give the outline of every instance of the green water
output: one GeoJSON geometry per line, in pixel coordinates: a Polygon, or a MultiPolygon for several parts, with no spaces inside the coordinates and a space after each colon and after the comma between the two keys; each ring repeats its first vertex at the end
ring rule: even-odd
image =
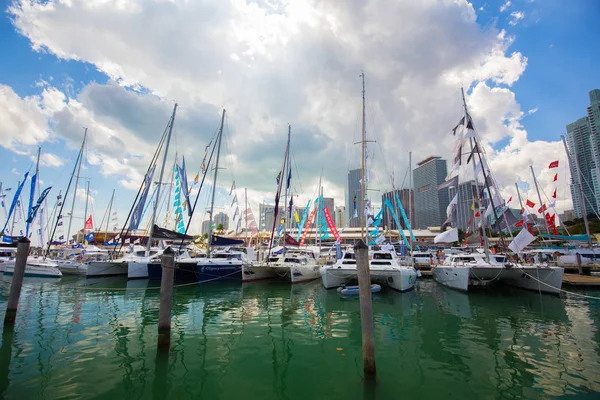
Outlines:
{"type": "MultiPolygon", "coordinates": [[[[159,290],[140,290],[156,284],[145,281],[65,279],[59,282],[26,278],[13,336],[5,330],[0,353],[0,399],[47,399],[70,398],[103,399],[308,399],[317,398],[340,399],[374,398],[397,399],[547,398],[569,395],[600,398],[600,301],[567,296],[560,298],[517,290],[490,291],[465,294],[442,288],[432,281],[422,281],[419,290],[402,294],[386,290],[373,298],[378,385],[366,389],[363,382],[359,306],[358,301],[341,299],[335,291],[327,291],[317,282],[292,286],[282,283],[208,284],[175,289],[171,349],[167,357],[157,357],[156,349],[159,290]],[[91,285],[99,290],[76,289],[81,285],[91,285]]],[[[10,282],[7,276],[0,283],[0,315],[3,319],[10,282]]]]}

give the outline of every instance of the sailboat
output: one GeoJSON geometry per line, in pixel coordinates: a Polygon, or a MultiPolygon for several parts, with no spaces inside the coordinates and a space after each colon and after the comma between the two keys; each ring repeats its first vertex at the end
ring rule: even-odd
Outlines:
{"type": "Polygon", "coordinates": [[[145,250],[140,249],[118,259],[105,261],[96,261],[88,263],[87,278],[93,277],[117,275],[128,275],[129,267],[129,263],[157,261],[164,250],[151,247],[153,235],[156,226],[155,224],[157,209],[159,203],[161,183],[163,178],[167,155],[176,115],[177,107],[176,103],[169,121],[168,128],[165,133],[152,160],[142,184],[143,189],[138,194],[139,200],[130,213],[131,221],[127,232],[137,229],[141,220],[146,199],[151,185],[155,167],[155,162],[159,154],[164,140],[165,146],[164,153],[159,178],[159,183],[157,189],[157,195],[154,205],[147,246],[145,250]]]}
{"type": "MultiPolygon", "coordinates": [[[[27,259],[24,275],[26,277],[43,277],[60,278],[62,274],[57,267],[57,264],[42,257],[38,257],[30,255],[27,259]]],[[[45,189],[39,196],[35,206],[32,202],[36,195],[36,187],[39,187],[39,164],[41,149],[39,147],[37,157],[35,173],[31,178],[31,187],[28,211],[26,217],[26,236],[29,237],[30,224],[34,222],[51,187],[45,189]]],[[[16,258],[16,248],[13,258],[12,254],[2,265],[4,266],[4,274],[9,275],[13,275],[16,258]]],[[[21,191],[24,185],[27,181],[27,173],[25,178],[16,191],[8,216],[5,227],[10,218],[10,214],[14,211],[15,206],[18,202],[21,191]]],[[[14,218],[13,220],[13,228],[14,226],[14,218]]]]}
{"type": "MultiPolygon", "coordinates": [[[[496,283],[501,283],[522,288],[540,291],[545,293],[558,294],[561,288],[564,269],[540,263],[530,264],[510,263],[504,255],[494,255],[490,254],[486,233],[487,216],[493,213],[498,226],[506,228],[512,236],[506,208],[498,212],[495,208],[501,206],[502,202],[499,192],[491,176],[482,148],[475,131],[473,121],[468,112],[463,90],[464,115],[453,130],[457,138],[455,165],[459,170],[462,165],[463,145],[470,144],[470,155],[467,161],[467,165],[473,160],[474,178],[478,187],[477,181],[479,173],[483,174],[484,187],[487,192],[490,203],[485,213],[480,213],[474,204],[473,209],[475,222],[479,217],[484,245],[484,252],[450,254],[445,260],[433,268],[433,277],[436,282],[454,289],[466,291],[475,286],[485,286],[496,283]]],[[[522,229],[508,247],[518,254],[536,238],[526,229],[522,229]]],[[[458,241],[457,226],[438,235],[435,240],[436,243],[450,243],[458,241]]],[[[448,187],[455,184],[458,189],[458,174],[439,187],[448,187]]]]}
{"type": "MultiPolygon", "coordinates": [[[[402,292],[408,291],[414,288],[417,276],[416,270],[411,266],[402,265],[401,261],[392,245],[387,245],[376,246],[371,246],[369,252],[369,269],[372,282],[388,286],[393,289],[402,292]]],[[[338,287],[357,280],[357,270],[356,259],[353,249],[348,249],[334,265],[328,265],[320,268],[320,273],[323,286],[328,289],[338,287]]],[[[362,73],[362,145],[361,192],[360,207],[361,231],[362,241],[369,241],[372,237],[372,233],[368,231],[367,218],[366,195],[365,197],[367,183],[365,174],[366,152],[365,92],[364,73],[362,73]]]]}
{"type": "Polygon", "coordinates": [[[290,154],[291,126],[288,126],[288,135],[282,170],[279,172],[278,186],[275,198],[275,205],[274,218],[269,249],[266,262],[262,263],[247,264],[242,267],[242,281],[252,281],[273,278],[279,278],[294,283],[305,282],[318,279],[320,267],[313,251],[300,247],[296,240],[287,234],[287,223],[291,215],[291,203],[284,219],[282,236],[284,240],[283,248],[276,254],[271,254],[275,228],[279,222],[278,213],[280,196],[285,180],[284,205],[287,205],[288,194],[291,189],[291,182],[292,178],[290,154]]]}

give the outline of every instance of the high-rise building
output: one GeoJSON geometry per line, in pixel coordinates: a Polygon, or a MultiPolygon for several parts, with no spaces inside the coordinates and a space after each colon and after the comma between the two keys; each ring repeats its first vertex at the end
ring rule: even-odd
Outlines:
{"type": "Polygon", "coordinates": [[[210,221],[206,220],[202,222],[201,233],[202,235],[210,233],[209,232],[210,221]]]}
{"type": "Polygon", "coordinates": [[[360,210],[361,198],[361,169],[353,169],[348,172],[346,188],[346,207],[348,226],[351,227],[360,227],[360,214],[363,210],[360,210]],[[356,204],[356,211],[354,207],[356,204]],[[354,217],[355,213],[357,217],[354,217]]]}
{"type": "Polygon", "coordinates": [[[415,191],[414,195],[415,213],[415,222],[416,228],[423,229],[435,226],[440,226],[446,219],[446,209],[449,203],[448,189],[437,190],[437,187],[444,182],[447,174],[447,162],[440,157],[432,156],[422,161],[417,164],[417,168],[413,172],[413,179],[415,191]]]}
{"type": "Polygon", "coordinates": [[[226,232],[229,228],[229,216],[223,212],[220,212],[216,214],[215,215],[213,224],[214,222],[215,229],[217,229],[221,224],[226,232]]]}
{"type": "Polygon", "coordinates": [[[392,214],[385,205],[385,201],[387,198],[394,208],[394,211],[403,229],[406,229],[402,216],[397,206],[396,195],[397,194],[401,204],[412,228],[416,227],[415,226],[414,197],[414,192],[410,189],[398,189],[387,192],[382,195],[382,207],[384,208],[383,217],[383,227],[390,229],[397,230],[398,228],[392,214]]]}
{"type": "Polygon", "coordinates": [[[345,206],[339,206],[335,208],[335,214],[334,221],[337,228],[339,229],[343,228],[346,224],[347,220],[346,210],[345,206]]]}
{"type": "Polygon", "coordinates": [[[574,180],[577,176],[576,168],[578,167],[580,175],[582,178],[581,183],[585,199],[585,205],[587,213],[597,210],[600,203],[600,89],[595,89],[589,92],[590,104],[587,108],[587,116],[579,119],[571,123],[566,126],[567,131],[566,138],[568,150],[571,161],[571,193],[576,217],[581,218],[582,216],[580,193],[578,189],[575,185],[576,181],[574,180]]]}
{"type": "Polygon", "coordinates": [[[333,219],[334,215],[335,207],[335,203],[333,198],[324,197],[323,199],[324,203],[324,208],[325,206],[328,210],[329,214],[333,219]]]}
{"type": "Polygon", "coordinates": [[[458,195],[456,207],[454,207],[452,215],[453,226],[466,231],[469,221],[474,221],[474,213],[479,210],[480,204],[479,206],[478,194],[482,188],[481,184],[477,185],[475,181],[473,180],[458,184],[458,189],[455,187],[450,187],[448,190],[449,199],[452,200],[458,191],[458,195]]]}

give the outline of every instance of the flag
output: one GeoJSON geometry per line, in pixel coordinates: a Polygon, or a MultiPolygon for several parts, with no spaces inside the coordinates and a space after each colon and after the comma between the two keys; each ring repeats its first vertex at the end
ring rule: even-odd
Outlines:
{"type": "Polygon", "coordinates": [[[480,217],[480,213],[478,210],[475,214],[475,217],[480,217]]]}
{"type": "Polygon", "coordinates": [[[297,224],[301,222],[300,221],[299,215],[297,210],[294,210],[294,218],[297,224]]]}
{"type": "Polygon", "coordinates": [[[459,127],[463,125],[464,125],[465,117],[463,116],[458,123],[453,129],[453,135],[456,135],[456,132],[459,127]]]}
{"type": "Polygon", "coordinates": [[[19,203],[19,201],[18,200],[23,187],[27,179],[29,172],[26,172],[24,176],[23,180],[15,192],[7,217],[7,219],[4,226],[2,230],[3,232],[5,231],[11,216],[16,206],[17,207],[19,203]]]}
{"type": "Polygon", "coordinates": [[[235,189],[235,181],[233,181],[232,184],[231,189],[230,187],[229,195],[231,195],[235,189]]]}
{"type": "Polygon", "coordinates": [[[155,166],[153,166],[148,172],[145,177],[144,184],[144,189],[133,212],[132,212],[130,224],[128,230],[137,230],[138,227],[141,221],[147,196],[152,182],[152,178],[155,170],[155,166]]]}
{"type": "Polygon", "coordinates": [[[556,199],[557,194],[557,190],[555,188],[552,196],[552,198],[556,199]]]}
{"type": "Polygon", "coordinates": [[[281,178],[281,171],[280,171],[277,176],[276,178],[276,182],[278,186],[281,178]]]}
{"type": "Polygon", "coordinates": [[[556,182],[558,177],[558,174],[556,173],[553,179],[553,182],[556,182]]]}
{"type": "Polygon", "coordinates": [[[539,208],[538,209],[538,213],[542,214],[543,212],[547,210],[547,206],[544,204],[539,208]]]}
{"type": "Polygon", "coordinates": [[[194,185],[198,183],[199,181],[199,174],[198,172],[194,179],[194,185]]]}
{"type": "Polygon", "coordinates": [[[473,202],[471,206],[471,210],[474,211],[475,209],[475,203],[473,202]]]}
{"type": "Polygon", "coordinates": [[[231,207],[233,207],[234,204],[237,203],[238,199],[237,201],[237,195],[234,195],[234,197],[232,201],[231,207]]]}
{"type": "Polygon", "coordinates": [[[521,220],[515,224],[515,227],[522,227],[524,223],[524,220],[521,220]]]}
{"type": "Polygon", "coordinates": [[[93,225],[92,216],[91,214],[88,219],[85,222],[84,229],[93,229],[93,225]]]}
{"type": "MultiPolygon", "coordinates": [[[[184,200],[183,206],[185,210],[185,204],[189,203],[189,198],[190,194],[189,191],[187,174],[185,164],[185,157],[182,156],[182,160],[181,165],[177,165],[177,171],[179,176],[180,184],[180,190],[183,196],[184,200]]],[[[191,217],[192,213],[192,209],[188,208],[188,217],[191,217]]]]}
{"type": "Polygon", "coordinates": [[[531,201],[528,199],[527,198],[526,205],[526,206],[531,208],[535,207],[535,203],[531,201]]]}
{"type": "Polygon", "coordinates": [[[506,203],[507,204],[509,204],[511,202],[512,198],[512,197],[511,195],[506,203]]]}
{"type": "Polygon", "coordinates": [[[62,194],[59,194],[57,197],[57,200],[63,199],[61,198],[63,197],[62,194]]]}
{"type": "Polygon", "coordinates": [[[552,161],[549,165],[548,168],[557,168],[559,166],[559,162],[558,160],[554,160],[556,161],[552,161]]]}
{"type": "Polygon", "coordinates": [[[35,205],[31,207],[30,212],[28,218],[26,222],[29,223],[33,222],[40,207],[42,203],[48,194],[52,187],[47,187],[49,188],[44,189],[37,201],[35,205]]]}

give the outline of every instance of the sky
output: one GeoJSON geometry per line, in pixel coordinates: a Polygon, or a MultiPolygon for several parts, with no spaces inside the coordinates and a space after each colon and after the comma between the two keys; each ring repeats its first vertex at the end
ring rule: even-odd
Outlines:
{"type": "MultiPolygon", "coordinates": [[[[325,194],[343,206],[347,170],[360,166],[359,150],[361,105],[361,70],[366,74],[366,123],[369,142],[370,182],[374,200],[393,185],[408,187],[406,176],[410,151],[413,163],[435,154],[451,160],[454,142],[451,131],[462,115],[461,87],[465,87],[467,104],[485,148],[490,166],[505,199],[515,196],[514,182],[520,182],[523,197],[536,199],[529,166],[533,166],[545,197],[557,189],[557,212],[572,208],[566,155],[559,139],[567,124],[585,115],[589,90],[600,87],[600,54],[590,48],[600,16],[600,3],[595,0],[568,2],[553,0],[477,1],[450,0],[396,1],[237,0],[209,1],[165,0],[0,0],[0,51],[0,174],[4,188],[15,187],[25,172],[33,169],[37,150],[41,145],[40,187],[52,186],[48,208],[54,206],[58,193],[66,189],[87,126],[88,139],[72,226],[84,226],[85,185],[90,182],[89,210],[97,226],[102,219],[114,188],[117,224],[123,224],[175,104],[179,104],[164,182],[169,180],[175,154],[186,159],[190,181],[199,170],[206,147],[218,128],[223,107],[227,110],[215,207],[233,217],[236,207],[243,208],[245,187],[249,204],[258,218],[258,203],[274,201],[276,177],[283,160],[288,123],[292,133],[293,186],[296,204],[303,205],[314,196],[320,180],[325,194]],[[559,169],[549,170],[549,162],[559,159],[559,169]],[[229,196],[232,181],[236,181],[236,191],[229,196]]],[[[202,191],[190,232],[198,234],[208,205],[208,185],[202,191]]]]}

